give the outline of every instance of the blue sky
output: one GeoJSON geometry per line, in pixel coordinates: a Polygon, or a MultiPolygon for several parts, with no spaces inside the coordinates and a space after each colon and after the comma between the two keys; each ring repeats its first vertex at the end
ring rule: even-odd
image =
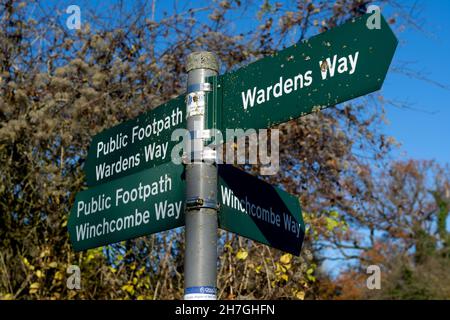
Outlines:
{"type": "Polygon", "coordinates": [[[439,87],[424,81],[413,79],[395,72],[390,72],[383,87],[382,92],[389,99],[406,101],[419,111],[400,108],[392,106],[386,106],[387,114],[390,124],[385,126],[384,131],[393,136],[402,144],[401,151],[395,155],[399,158],[410,157],[418,159],[434,159],[442,164],[450,162],[450,66],[446,63],[450,57],[450,1],[433,1],[422,1],[422,10],[419,17],[424,20],[423,28],[426,33],[421,32],[407,27],[403,32],[397,33],[400,43],[393,62],[393,66],[398,66],[405,62],[410,63],[409,67],[420,72],[427,77],[433,80],[448,85],[448,90],[439,87]]]}

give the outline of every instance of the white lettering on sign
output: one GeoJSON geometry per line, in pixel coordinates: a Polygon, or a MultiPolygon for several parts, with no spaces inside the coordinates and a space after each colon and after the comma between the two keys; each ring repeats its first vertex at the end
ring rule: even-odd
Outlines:
{"type": "Polygon", "coordinates": [[[135,209],[133,214],[128,215],[124,217],[120,217],[116,219],[110,220],[106,220],[106,218],[103,218],[102,223],[94,224],[92,225],[88,222],[76,226],[76,237],[77,241],[81,241],[109,234],[118,231],[125,230],[140,226],[142,224],[148,224],[150,221],[150,213],[147,209],[141,212],[137,209],[135,209]]]}
{"type": "Polygon", "coordinates": [[[322,81],[323,80],[327,79],[328,74],[330,78],[334,77],[337,66],[337,72],[340,74],[347,72],[351,75],[355,72],[358,59],[360,53],[356,51],[355,56],[351,55],[337,59],[337,55],[334,55],[332,59],[328,57],[326,60],[318,62],[321,68],[322,81]],[[350,64],[350,70],[349,68],[348,61],[350,64]]]}
{"type": "Polygon", "coordinates": [[[93,214],[98,212],[102,212],[103,210],[107,210],[111,208],[111,197],[105,196],[105,193],[94,197],[91,197],[88,202],[83,201],[79,201],[77,204],[77,218],[79,217],[81,213],[85,215],[93,214]]]}
{"type": "MultiPolygon", "coordinates": [[[[124,148],[130,147],[135,143],[148,139],[153,136],[159,137],[164,130],[169,130],[183,122],[183,113],[182,109],[177,107],[170,115],[166,116],[161,119],[153,118],[146,124],[135,125],[126,133],[121,132],[109,137],[107,141],[98,141],[96,144],[96,159],[112,154],[124,148]]],[[[140,161],[148,162],[156,160],[162,160],[166,159],[168,153],[169,141],[160,143],[152,142],[146,145],[133,155],[122,155],[118,158],[95,164],[95,178],[97,182],[140,166],[143,163],[140,161]]]]}
{"type": "Polygon", "coordinates": [[[167,154],[168,144],[168,142],[164,142],[166,143],[160,144],[153,143],[144,147],[145,159],[146,162],[151,161],[154,159],[165,159],[167,154]]]}
{"type": "Polygon", "coordinates": [[[303,74],[300,73],[293,78],[288,78],[284,80],[282,76],[277,83],[268,87],[264,89],[259,89],[255,86],[253,89],[249,89],[245,92],[241,92],[244,110],[248,110],[248,107],[252,107],[256,104],[261,104],[270,101],[271,97],[275,98],[279,98],[284,94],[288,94],[299,89],[310,86],[312,83],[312,71],[308,71],[303,74]]]}
{"type": "Polygon", "coordinates": [[[128,170],[129,169],[139,166],[140,162],[140,153],[124,158],[120,156],[118,161],[108,164],[104,162],[100,164],[95,166],[96,172],[96,180],[99,181],[103,179],[128,170]]]}
{"type": "MultiPolygon", "coordinates": [[[[241,92],[242,104],[244,111],[257,105],[264,104],[272,99],[276,99],[310,86],[313,82],[312,70],[305,71],[307,72],[297,74],[292,78],[283,78],[281,75],[278,82],[265,88],[260,88],[256,87],[250,88],[241,92]]],[[[347,56],[341,57],[335,55],[319,62],[322,80],[326,80],[332,78],[337,74],[347,73],[352,76],[355,73],[359,56],[359,51],[347,56]]]]}
{"type": "Polygon", "coordinates": [[[162,119],[157,120],[156,118],[153,118],[153,121],[144,126],[135,125],[132,129],[132,143],[146,139],[152,136],[159,136],[164,130],[168,130],[177,125],[183,121],[183,112],[178,107],[176,110],[172,110],[172,114],[162,119]]]}
{"type": "Polygon", "coordinates": [[[247,199],[247,197],[241,199],[236,196],[232,190],[222,185],[221,188],[221,202],[223,206],[226,206],[248,215],[270,224],[279,228],[284,227],[284,230],[293,233],[298,238],[300,238],[301,226],[290,214],[284,213],[280,216],[278,213],[274,212],[272,208],[264,208],[258,205],[256,205],[247,199]],[[281,218],[283,218],[283,223],[281,223],[281,218]]]}
{"type": "Polygon", "coordinates": [[[138,200],[144,202],[146,202],[151,196],[155,196],[161,193],[167,192],[172,189],[172,179],[166,173],[164,176],[160,176],[159,180],[155,181],[150,184],[144,184],[144,185],[140,182],[138,186],[129,190],[125,190],[122,188],[117,189],[116,191],[115,206],[125,205],[131,202],[135,202],[138,200]]]}
{"type": "MultiPolygon", "coordinates": [[[[150,210],[144,210],[137,208],[132,209],[134,212],[125,216],[112,219],[108,219],[108,214],[105,212],[101,223],[91,224],[88,222],[83,223],[76,226],[76,237],[77,241],[81,241],[137,227],[141,225],[150,223],[152,219],[156,221],[167,219],[180,219],[183,208],[183,201],[172,202],[165,200],[154,203],[154,211],[150,210]]],[[[114,207],[119,207],[125,205],[129,205],[138,202],[144,203],[153,197],[159,194],[172,191],[172,179],[169,174],[164,174],[154,181],[149,183],[144,183],[140,182],[134,187],[128,189],[120,188],[116,189],[114,193],[115,197],[108,196],[104,194],[91,197],[88,201],[79,200],[76,206],[77,210],[77,219],[82,215],[87,216],[93,214],[98,214],[103,211],[106,211],[114,207]]]]}
{"type": "Polygon", "coordinates": [[[182,201],[174,202],[176,203],[171,203],[166,200],[164,202],[160,202],[156,204],[155,205],[156,220],[164,219],[167,217],[171,218],[174,217],[176,218],[174,219],[178,219],[181,213],[182,201]]]}
{"type": "Polygon", "coordinates": [[[102,140],[97,143],[97,159],[102,153],[102,155],[106,155],[127,146],[128,142],[128,136],[121,133],[120,134],[116,134],[115,137],[111,136],[107,142],[105,144],[102,140]]]}
{"type": "Polygon", "coordinates": [[[128,134],[121,132],[109,137],[107,141],[98,141],[96,147],[96,158],[98,158],[111,154],[128,146],[129,142],[132,144],[154,136],[158,137],[162,132],[178,125],[183,122],[183,114],[182,109],[178,108],[174,110],[173,109],[171,114],[161,119],[154,118],[144,125],[136,125],[131,128],[131,132],[128,134]],[[131,142],[129,139],[131,136],[131,142]]]}

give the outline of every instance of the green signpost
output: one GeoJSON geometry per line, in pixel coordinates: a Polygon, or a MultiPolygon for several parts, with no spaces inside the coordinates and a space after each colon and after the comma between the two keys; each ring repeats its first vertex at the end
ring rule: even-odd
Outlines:
{"type": "Polygon", "coordinates": [[[298,198],[255,177],[241,170],[230,165],[219,165],[219,172],[219,227],[245,237],[295,255],[299,255],[305,232],[305,227],[298,198]]]}
{"type": "Polygon", "coordinates": [[[171,141],[171,133],[178,128],[184,128],[186,124],[185,103],[185,95],[182,95],[150,111],[146,112],[134,119],[125,122],[99,133],[92,139],[85,166],[86,179],[89,186],[102,184],[127,175],[171,161],[170,153],[177,141],[171,141]]]}
{"type": "Polygon", "coordinates": [[[369,15],[364,15],[337,27],[250,64],[235,71],[218,77],[217,82],[217,108],[223,113],[219,118],[219,126],[222,131],[228,128],[253,129],[268,128],[272,126],[375,91],[381,88],[396,48],[398,41],[390,28],[381,15],[381,29],[370,29],[365,25],[369,15]]]}
{"type": "Polygon", "coordinates": [[[99,133],[93,138],[84,167],[89,188],[77,195],[69,217],[68,226],[71,241],[76,251],[83,250],[138,237],[186,225],[186,278],[185,298],[216,298],[216,250],[214,246],[218,227],[299,256],[305,233],[305,227],[298,198],[230,165],[214,165],[203,160],[214,158],[203,149],[211,137],[209,129],[219,129],[224,136],[227,129],[260,129],[267,128],[375,91],[381,88],[398,43],[396,38],[389,26],[380,14],[380,28],[369,28],[367,22],[372,15],[368,14],[255,62],[234,72],[217,77],[218,62],[212,54],[207,52],[193,53],[188,60],[188,89],[186,93],[136,118],[99,133]],[[173,130],[190,128],[189,137],[195,137],[201,156],[198,162],[180,166],[171,162],[172,149],[181,141],[172,141],[173,130]]]}
{"type": "Polygon", "coordinates": [[[184,200],[185,194],[184,171],[183,166],[169,163],[142,171],[78,193],[71,211],[68,223],[68,228],[73,248],[77,251],[83,250],[155,233],[184,225],[184,200]]]}

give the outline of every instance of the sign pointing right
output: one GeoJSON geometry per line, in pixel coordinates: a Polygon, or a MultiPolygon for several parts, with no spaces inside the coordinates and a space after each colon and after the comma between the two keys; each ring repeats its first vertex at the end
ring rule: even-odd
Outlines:
{"type": "Polygon", "coordinates": [[[251,175],[231,165],[220,165],[218,169],[219,173],[219,201],[220,205],[219,216],[219,227],[234,233],[292,254],[299,256],[305,234],[305,226],[298,198],[251,175]]]}
{"type": "Polygon", "coordinates": [[[254,129],[267,128],[307,114],[375,91],[381,88],[398,43],[397,39],[384,18],[380,15],[380,28],[369,29],[366,24],[373,15],[367,14],[328,31],[241,68],[234,72],[225,74],[217,79],[218,98],[217,104],[222,113],[219,125],[223,133],[227,128],[254,129]]]}

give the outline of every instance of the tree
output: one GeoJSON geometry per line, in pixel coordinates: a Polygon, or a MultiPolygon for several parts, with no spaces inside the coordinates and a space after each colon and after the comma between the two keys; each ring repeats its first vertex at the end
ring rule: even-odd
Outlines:
{"type": "MultiPolygon", "coordinates": [[[[346,298],[419,299],[449,299],[450,293],[448,265],[450,266],[448,240],[449,233],[446,223],[449,213],[450,172],[448,167],[442,167],[433,161],[411,161],[393,162],[387,173],[383,173],[371,184],[376,186],[373,194],[374,204],[364,209],[370,213],[363,216],[359,223],[369,231],[371,244],[359,245],[358,269],[350,268],[338,278],[337,285],[340,290],[336,297],[346,298]],[[382,268],[383,279],[381,290],[370,291],[365,285],[367,276],[364,271],[367,267],[375,264],[382,268]]],[[[357,243],[356,238],[352,243],[357,243]]]]}

